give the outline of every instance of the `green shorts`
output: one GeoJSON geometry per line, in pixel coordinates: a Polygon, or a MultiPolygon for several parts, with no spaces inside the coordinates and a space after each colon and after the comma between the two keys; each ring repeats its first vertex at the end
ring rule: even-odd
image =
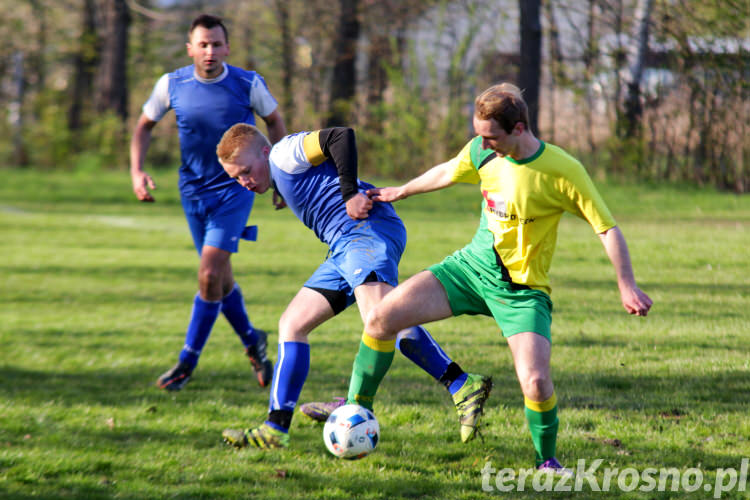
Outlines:
{"type": "Polygon", "coordinates": [[[523,332],[533,332],[541,335],[550,340],[552,302],[549,296],[544,292],[502,281],[492,282],[484,277],[461,256],[459,251],[447,257],[443,261],[428,268],[442,284],[447,294],[453,316],[464,314],[493,316],[505,338],[523,332]]]}

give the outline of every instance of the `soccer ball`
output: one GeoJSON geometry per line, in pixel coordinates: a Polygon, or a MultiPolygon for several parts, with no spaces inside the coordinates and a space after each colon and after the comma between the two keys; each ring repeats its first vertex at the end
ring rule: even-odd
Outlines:
{"type": "Polygon", "coordinates": [[[353,404],[346,404],[333,411],[325,423],[323,433],[324,441],[329,451],[337,457],[351,460],[362,458],[374,450],[379,440],[379,423],[371,411],[359,405],[353,404]]]}

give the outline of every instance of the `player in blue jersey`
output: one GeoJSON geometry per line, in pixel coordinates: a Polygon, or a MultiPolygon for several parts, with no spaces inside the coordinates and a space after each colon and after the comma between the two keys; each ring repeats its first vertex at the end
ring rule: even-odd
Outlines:
{"type": "MultiPolygon", "coordinates": [[[[260,427],[244,430],[226,429],[223,434],[226,441],[236,447],[253,446],[264,449],[286,447],[289,441],[288,432],[294,410],[310,367],[310,347],[307,339],[311,331],[356,301],[362,318],[398,283],[398,264],[406,244],[406,230],[390,203],[373,203],[364,193],[373,186],[357,179],[357,152],[353,129],[339,127],[288,135],[272,147],[263,134],[250,124],[236,124],[225,133],[217,149],[219,160],[228,174],[249,190],[260,194],[273,187],[298,218],[329,246],[329,255],[294,297],[280,318],[278,357],[272,382],[268,418],[260,427]]],[[[467,441],[473,438],[491,387],[490,377],[467,374],[445,354],[424,328],[418,326],[402,331],[396,340],[383,343],[364,336],[352,375],[360,380],[363,387],[368,388],[381,378],[382,365],[372,365],[372,352],[389,351],[392,358],[396,344],[403,354],[446,386],[452,395],[460,417],[462,440],[467,441]]],[[[372,409],[372,399],[360,398],[367,392],[359,391],[357,403],[372,409]]]]}
{"type": "Polygon", "coordinates": [[[224,62],[229,53],[228,34],[220,18],[202,14],[194,20],[188,34],[187,52],[194,63],[164,75],[159,79],[137,122],[130,147],[133,190],[140,201],[153,202],[154,198],[149,190],[156,187],[150,175],[143,170],[143,164],[150,142],[153,128],[169,109],[174,109],[179,133],[182,162],[179,171],[179,187],[184,210],[200,260],[198,276],[199,291],[195,296],[184,345],[177,364],[158,379],[158,385],[165,390],[179,390],[188,382],[219,313],[223,313],[241,340],[260,385],[264,387],[270,382],[273,366],[266,354],[266,333],[252,325],[247,314],[241,290],[234,280],[231,264],[231,254],[237,252],[240,238],[254,240],[254,227],[245,228],[253,202],[253,193],[244,189],[226,174],[216,159],[216,146],[226,130],[236,122],[255,123],[254,113],[260,115],[266,123],[272,142],[281,139],[286,133],[284,122],[277,109],[277,103],[259,74],[229,65],[224,62]]]}

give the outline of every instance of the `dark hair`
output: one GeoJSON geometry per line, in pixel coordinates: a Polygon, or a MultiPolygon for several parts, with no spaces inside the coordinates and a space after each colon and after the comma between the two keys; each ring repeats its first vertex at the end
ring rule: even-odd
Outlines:
{"type": "Polygon", "coordinates": [[[221,27],[225,37],[225,42],[229,43],[228,42],[228,32],[221,18],[214,16],[206,14],[202,14],[194,19],[188,32],[189,40],[192,33],[196,27],[200,26],[207,29],[211,29],[217,26],[221,27]]]}

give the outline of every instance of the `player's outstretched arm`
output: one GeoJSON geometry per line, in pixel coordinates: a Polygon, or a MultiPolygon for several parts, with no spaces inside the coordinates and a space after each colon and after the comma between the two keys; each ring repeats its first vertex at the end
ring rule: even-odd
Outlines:
{"type": "Polygon", "coordinates": [[[646,316],[653,303],[649,296],[638,288],[636,284],[626,241],[619,228],[616,226],[603,232],[598,235],[615,270],[623,306],[631,314],[639,316],[646,316]]]}
{"type": "Polygon", "coordinates": [[[140,201],[149,202],[156,201],[149,191],[157,188],[150,175],[143,170],[143,163],[150,144],[151,136],[151,131],[157,122],[151,120],[143,114],[141,114],[135,128],[131,142],[130,149],[130,170],[133,189],[136,196],[140,201]]]}
{"type": "Polygon", "coordinates": [[[391,202],[400,200],[412,195],[429,192],[445,188],[450,186],[454,183],[452,179],[452,170],[448,162],[437,165],[434,167],[403,185],[398,187],[373,188],[367,191],[367,195],[374,201],[385,202],[391,202]]]}
{"type": "Polygon", "coordinates": [[[275,110],[266,117],[262,117],[266,124],[269,138],[272,144],[274,144],[282,139],[287,133],[284,120],[278,110],[275,110]]]}

